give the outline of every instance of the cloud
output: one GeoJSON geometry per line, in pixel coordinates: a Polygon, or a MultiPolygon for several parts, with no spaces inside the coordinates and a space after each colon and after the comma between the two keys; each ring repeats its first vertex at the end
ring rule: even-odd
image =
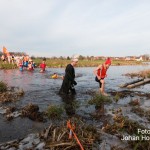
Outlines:
{"type": "Polygon", "coordinates": [[[150,12],[149,8],[150,4],[149,0],[142,2],[139,0],[128,1],[112,0],[105,1],[93,0],[78,0],[74,1],[66,0],[20,0],[0,0],[0,20],[1,18],[0,27],[0,43],[1,47],[4,45],[13,51],[24,51],[33,55],[57,56],[66,55],[71,55],[74,53],[79,53],[83,55],[93,55],[107,55],[108,53],[111,55],[124,55],[131,53],[136,55],[138,50],[139,53],[145,53],[150,47],[149,40],[150,36],[150,32],[149,28],[150,24],[149,18],[150,16],[150,12]]]}

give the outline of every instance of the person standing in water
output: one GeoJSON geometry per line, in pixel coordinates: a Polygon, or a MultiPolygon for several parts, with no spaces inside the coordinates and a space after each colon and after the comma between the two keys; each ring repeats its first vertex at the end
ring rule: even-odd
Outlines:
{"type": "Polygon", "coordinates": [[[34,69],[33,61],[30,59],[28,64],[28,68],[26,68],[30,71],[33,71],[34,69]]]}
{"type": "Polygon", "coordinates": [[[40,65],[40,69],[41,67],[40,73],[41,73],[45,72],[46,64],[46,58],[43,58],[43,60],[41,64],[40,65]]]}
{"type": "Polygon", "coordinates": [[[19,59],[19,64],[18,64],[20,72],[21,71],[23,71],[23,60],[21,59],[19,59]]]}
{"type": "Polygon", "coordinates": [[[107,92],[106,94],[104,88],[105,81],[104,80],[107,75],[106,74],[106,73],[108,69],[111,64],[111,59],[109,58],[108,57],[104,64],[100,65],[94,70],[94,74],[96,75],[95,79],[99,84],[100,89],[100,93],[105,96],[107,96],[107,92]]]}
{"type": "Polygon", "coordinates": [[[75,78],[75,72],[74,68],[77,64],[78,63],[78,59],[75,55],[72,59],[72,60],[71,64],[68,64],[65,70],[65,75],[63,80],[62,85],[60,89],[59,94],[63,94],[68,95],[70,92],[72,95],[76,94],[76,92],[74,86],[78,84],[76,83],[75,78]]]}

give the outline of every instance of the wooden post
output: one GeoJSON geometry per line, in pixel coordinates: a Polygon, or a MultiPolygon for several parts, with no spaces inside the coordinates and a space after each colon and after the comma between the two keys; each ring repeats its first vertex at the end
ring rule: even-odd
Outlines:
{"type": "Polygon", "coordinates": [[[127,88],[133,88],[147,83],[150,82],[150,79],[144,79],[144,81],[142,81],[132,84],[128,85],[127,88]]]}
{"type": "Polygon", "coordinates": [[[126,83],[119,86],[119,87],[123,88],[128,86],[129,85],[142,81],[144,81],[144,79],[137,79],[137,80],[126,83]]]}

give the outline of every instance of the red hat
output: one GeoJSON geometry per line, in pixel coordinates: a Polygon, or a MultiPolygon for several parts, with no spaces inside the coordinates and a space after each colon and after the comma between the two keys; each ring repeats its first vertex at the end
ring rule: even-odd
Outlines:
{"type": "Polygon", "coordinates": [[[111,65],[111,60],[112,59],[108,58],[107,59],[105,62],[106,66],[107,64],[111,65]]]}

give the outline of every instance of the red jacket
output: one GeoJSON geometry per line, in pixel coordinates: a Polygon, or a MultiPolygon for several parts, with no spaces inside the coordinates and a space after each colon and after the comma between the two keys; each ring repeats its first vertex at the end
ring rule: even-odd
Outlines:
{"type": "Polygon", "coordinates": [[[40,68],[45,69],[46,68],[46,64],[42,64],[44,63],[40,64],[40,68]]]}

